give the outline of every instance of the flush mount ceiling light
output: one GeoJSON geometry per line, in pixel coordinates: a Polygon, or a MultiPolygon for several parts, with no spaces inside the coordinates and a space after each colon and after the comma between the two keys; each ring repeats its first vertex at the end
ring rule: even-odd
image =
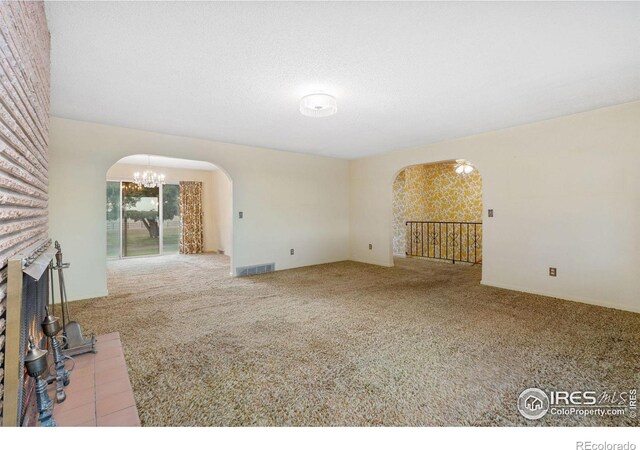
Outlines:
{"type": "Polygon", "coordinates": [[[465,175],[471,173],[474,169],[473,165],[470,162],[463,159],[457,159],[456,162],[455,170],[457,174],[465,175]]]}
{"type": "Polygon", "coordinates": [[[335,114],[337,111],[337,103],[335,97],[328,94],[316,93],[302,97],[300,104],[300,112],[304,115],[310,117],[326,117],[335,114]]]}

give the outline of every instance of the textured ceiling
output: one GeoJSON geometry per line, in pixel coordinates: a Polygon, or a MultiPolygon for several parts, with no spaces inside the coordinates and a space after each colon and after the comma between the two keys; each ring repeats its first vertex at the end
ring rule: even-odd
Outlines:
{"type": "Polygon", "coordinates": [[[213,171],[217,169],[216,165],[206,162],[175,158],[140,154],[125,157],[119,160],[116,164],[126,164],[142,166],[149,165],[155,167],[178,168],[182,169],[203,170],[213,171]]]}
{"type": "Polygon", "coordinates": [[[46,5],[52,40],[52,115],[159,132],[292,151],[352,158],[444,140],[640,99],[640,3],[317,3],[249,3],[53,2],[46,5]],[[298,112],[299,98],[314,91],[326,91],[338,98],[338,114],[317,120],[303,116],[298,112]]]}

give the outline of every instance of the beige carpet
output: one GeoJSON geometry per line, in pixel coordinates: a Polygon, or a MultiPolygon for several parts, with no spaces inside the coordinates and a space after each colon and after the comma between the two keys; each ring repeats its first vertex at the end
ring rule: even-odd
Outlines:
{"type": "Polygon", "coordinates": [[[97,333],[120,331],[142,424],[155,426],[226,425],[639,425],[635,418],[549,417],[533,422],[521,418],[516,408],[516,398],[524,388],[535,386],[560,389],[627,390],[640,384],[640,315],[482,286],[478,267],[399,259],[394,269],[349,262],[322,265],[243,278],[229,278],[228,258],[216,254],[124,260],[109,263],[110,297],[71,304],[73,318],[97,333]]]}

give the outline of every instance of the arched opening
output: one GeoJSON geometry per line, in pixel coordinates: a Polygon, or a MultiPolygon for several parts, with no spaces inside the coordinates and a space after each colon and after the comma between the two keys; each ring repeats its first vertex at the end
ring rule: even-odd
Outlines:
{"type": "Polygon", "coordinates": [[[229,267],[232,253],[232,182],[226,172],[213,163],[160,156],[139,154],[124,157],[111,166],[106,175],[106,220],[107,258],[112,260],[151,257],[169,257],[173,255],[207,254],[224,255],[223,259],[229,267]]]}
{"type": "Polygon", "coordinates": [[[392,245],[394,257],[405,257],[427,260],[478,265],[482,264],[482,212],[482,179],[480,173],[471,162],[460,159],[442,162],[407,166],[399,172],[393,182],[393,224],[392,245]]]}

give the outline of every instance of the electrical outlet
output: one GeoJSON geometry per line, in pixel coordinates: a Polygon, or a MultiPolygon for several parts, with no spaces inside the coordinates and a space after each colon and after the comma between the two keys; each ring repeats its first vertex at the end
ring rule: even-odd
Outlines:
{"type": "Polygon", "coordinates": [[[243,217],[243,213],[241,210],[239,213],[239,219],[242,219],[243,217]]]}
{"type": "Polygon", "coordinates": [[[294,248],[290,249],[290,254],[293,255],[294,255],[294,249],[292,249],[294,248]]]}
{"type": "Polygon", "coordinates": [[[488,217],[494,217],[494,210],[492,209],[488,209],[488,217]]]}
{"type": "Polygon", "coordinates": [[[550,267],[549,270],[549,276],[554,277],[558,276],[557,275],[557,269],[554,267],[550,267]]]}
{"type": "Polygon", "coordinates": [[[372,244],[369,244],[369,250],[372,250],[372,244]]]}

